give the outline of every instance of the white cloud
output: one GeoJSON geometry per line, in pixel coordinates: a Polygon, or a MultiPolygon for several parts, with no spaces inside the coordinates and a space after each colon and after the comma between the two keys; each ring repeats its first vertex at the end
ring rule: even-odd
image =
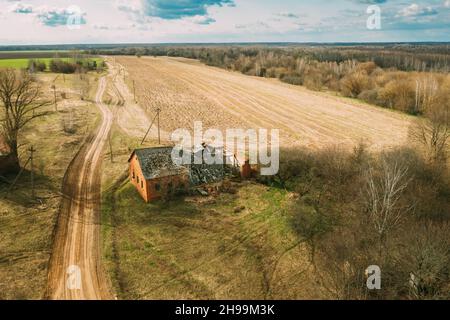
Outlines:
{"type": "Polygon", "coordinates": [[[11,6],[10,5],[9,11],[14,13],[27,14],[32,13],[33,11],[33,6],[28,4],[21,3],[17,3],[11,6]]]}
{"type": "Polygon", "coordinates": [[[208,25],[217,21],[215,19],[208,16],[202,16],[198,15],[190,18],[186,18],[186,20],[196,24],[203,25],[208,25]]]}
{"type": "Polygon", "coordinates": [[[434,15],[438,13],[435,9],[430,6],[424,7],[421,6],[415,3],[409,6],[404,8],[400,10],[397,16],[398,17],[412,17],[423,16],[434,15]]]}
{"type": "Polygon", "coordinates": [[[86,24],[86,13],[81,10],[78,6],[71,6],[67,8],[54,8],[40,7],[37,11],[37,16],[41,23],[46,26],[53,27],[62,26],[70,24],[79,25],[86,24]]]}
{"type": "Polygon", "coordinates": [[[142,1],[138,0],[116,0],[115,2],[115,6],[118,10],[134,14],[138,14],[142,13],[143,9],[142,1]]]}
{"type": "Polygon", "coordinates": [[[81,0],[72,1],[50,0],[0,0],[0,44],[29,43],[78,43],[155,42],[202,42],[291,41],[295,42],[314,41],[448,41],[448,19],[450,0],[339,0],[331,1],[325,6],[318,1],[294,0],[235,0],[236,6],[222,5],[212,5],[220,0],[198,0],[193,9],[186,13],[181,7],[195,0],[117,0],[103,1],[81,0]],[[383,3],[383,30],[376,33],[368,32],[366,26],[366,11],[367,3],[383,3]],[[61,26],[66,24],[69,14],[61,9],[63,3],[75,3],[83,9],[82,18],[88,20],[77,32],[68,32],[67,28],[61,26]],[[28,14],[21,14],[10,11],[8,7],[17,4],[31,4],[33,12],[28,14]],[[144,3],[156,3],[158,7],[150,12],[144,3]],[[170,5],[167,12],[163,5],[170,5]]]}

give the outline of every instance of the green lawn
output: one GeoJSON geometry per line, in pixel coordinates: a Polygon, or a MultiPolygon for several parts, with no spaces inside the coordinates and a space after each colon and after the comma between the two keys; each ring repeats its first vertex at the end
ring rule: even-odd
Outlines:
{"type": "MultiPolygon", "coordinates": [[[[0,68],[13,68],[20,69],[27,68],[28,66],[29,58],[24,58],[20,59],[0,59],[0,68]]],[[[51,60],[54,60],[54,58],[39,58],[35,60],[37,60],[43,62],[47,65],[47,69],[49,65],[51,60]]],[[[90,61],[94,60],[95,61],[99,64],[103,61],[101,58],[93,58],[88,60],[90,60],[90,61]]],[[[72,61],[75,59],[71,58],[60,58],[60,60],[67,61],[72,61]]]]}

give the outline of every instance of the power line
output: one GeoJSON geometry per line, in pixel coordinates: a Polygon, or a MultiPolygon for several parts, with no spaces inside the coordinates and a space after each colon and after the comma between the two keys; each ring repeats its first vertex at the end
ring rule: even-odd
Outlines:
{"type": "Polygon", "coordinates": [[[143,145],[153,125],[155,121],[156,120],[157,120],[158,130],[158,138],[159,144],[161,144],[160,133],[160,113],[161,109],[159,108],[157,108],[157,113],[155,117],[153,119],[148,130],[147,131],[141,143],[141,145],[143,145]]]}
{"type": "Polygon", "coordinates": [[[34,177],[34,171],[33,156],[35,151],[36,151],[32,145],[29,150],[30,152],[30,160],[31,172],[30,170],[31,178],[31,186],[32,190],[31,191],[31,195],[32,199],[35,199],[35,194],[34,177]]]}

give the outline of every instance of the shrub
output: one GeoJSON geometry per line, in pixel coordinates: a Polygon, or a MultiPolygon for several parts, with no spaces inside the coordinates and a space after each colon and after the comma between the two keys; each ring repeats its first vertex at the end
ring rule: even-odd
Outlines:
{"type": "Polygon", "coordinates": [[[56,73],[72,74],[73,73],[79,68],[76,64],[65,61],[59,59],[55,59],[50,61],[50,68],[51,72],[56,73]]]}
{"type": "Polygon", "coordinates": [[[342,93],[347,96],[352,97],[356,97],[363,91],[369,88],[370,80],[366,72],[364,71],[357,71],[344,77],[341,81],[342,89],[342,93]]]}
{"type": "Polygon", "coordinates": [[[297,193],[288,209],[291,226],[301,240],[307,241],[310,247],[314,266],[320,275],[321,283],[335,298],[348,299],[449,299],[449,267],[450,263],[449,238],[450,205],[448,201],[450,186],[448,175],[445,170],[429,166],[418,151],[408,148],[401,148],[381,153],[369,153],[364,144],[359,144],[353,152],[338,148],[330,148],[320,151],[312,151],[304,149],[285,149],[281,151],[279,177],[265,180],[270,185],[277,179],[283,181],[284,187],[297,193]],[[372,176],[380,180],[379,190],[385,188],[384,182],[392,178],[391,169],[400,168],[407,168],[404,187],[394,195],[396,202],[395,210],[406,209],[401,214],[401,219],[389,231],[389,236],[383,240],[383,245],[379,246],[379,235],[366,211],[364,188],[367,168],[372,168],[372,176]],[[370,264],[381,266],[383,277],[383,290],[371,292],[367,291],[365,270],[370,264]]]}
{"type": "Polygon", "coordinates": [[[370,90],[365,90],[361,92],[358,96],[358,99],[360,99],[370,104],[371,104],[379,105],[380,103],[378,89],[368,89],[370,90]]]}
{"type": "Polygon", "coordinates": [[[415,114],[416,96],[415,88],[410,80],[405,78],[400,79],[395,79],[387,83],[385,87],[381,89],[379,95],[380,99],[386,107],[403,111],[411,114],[415,114]]]}
{"type": "Polygon", "coordinates": [[[44,72],[47,68],[47,66],[45,62],[37,60],[32,60],[34,59],[28,61],[28,70],[32,72],[44,72]]]}

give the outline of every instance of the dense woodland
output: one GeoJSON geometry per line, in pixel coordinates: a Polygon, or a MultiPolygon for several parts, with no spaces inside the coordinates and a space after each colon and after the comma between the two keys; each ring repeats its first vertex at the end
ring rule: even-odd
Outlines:
{"type": "Polygon", "coordinates": [[[377,154],[368,152],[361,144],[352,152],[332,147],[318,152],[304,149],[283,150],[279,175],[275,177],[261,177],[260,181],[274,187],[286,189],[292,192],[294,201],[289,211],[292,226],[301,241],[305,238],[311,249],[311,259],[322,285],[335,299],[450,299],[450,293],[450,196],[450,185],[445,165],[429,162],[422,152],[408,148],[401,148],[377,154]],[[372,265],[380,266],[382,274],[382,290],[367,290],[365,269],[372,265]]]}
{"type": "Polygon", "coordinates": [[[199,47],[181,47],[169,46],[138,48],[121,48],[110,50],[90,50],[89,54],[135,55],[139,57],[145,55],[183,57],[197,59],[208,65],[219,67],[253,76],[277,78],[284,82],[296,85],[303,85],[312,90],[330,90],[348,97],[357,98],[369,103],[406,112],[415,115],[425,113],[426,99],[435,99],[446,100],[450,91],[450,45],[404,45],[402,46],[310,47],[249,47],[241,46],[229,47],[221,46],[199,47]]]}

